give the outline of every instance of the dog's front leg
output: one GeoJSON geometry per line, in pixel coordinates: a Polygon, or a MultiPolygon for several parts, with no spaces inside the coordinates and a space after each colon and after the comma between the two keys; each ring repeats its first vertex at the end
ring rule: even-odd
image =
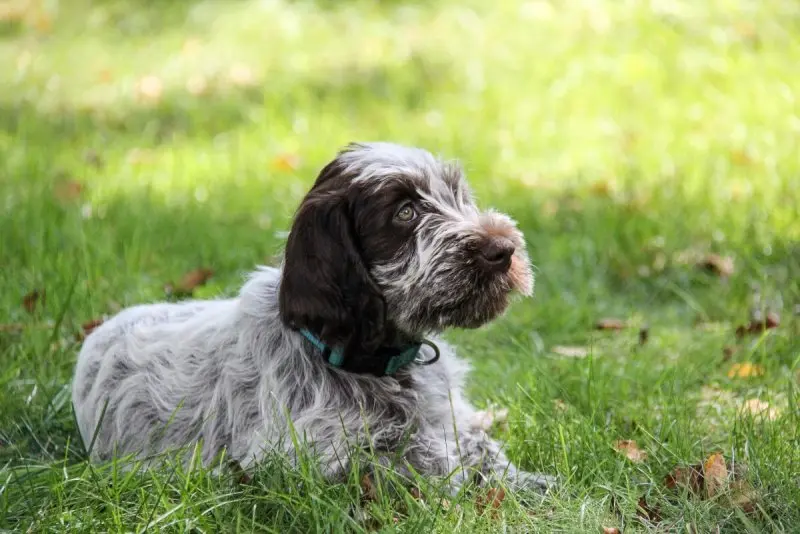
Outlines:
{"type": "Polygon", "coordinates": [[[532,490],[542,493],[555,486],[555,478],[548,475],[532,473],[520,469],[512,463],[508,459],[501,449],[500,443],[492,439],[482,429],[466,428],[457,432],[459,457],[465,470],[464,476],[469,477],[481,484],[492,484],[502,480],[513,489],[523,489],[532,490]]]}
{"type": "Polygon", "coordinates": [[[448,429],[424,428],[414,434],[405,449],[404,459],[417,471],[424,474],[449,477],[450,491],[456,494],[466,483],[491,484],[503,480],[513,489],[527,489],[542,493],[555,485],[555,479],[549,476],[530,473],[519,469],[507,459],[498,442],[490,438],[484,431],[465,426],[465,428],[452,431],[448,429]]]}

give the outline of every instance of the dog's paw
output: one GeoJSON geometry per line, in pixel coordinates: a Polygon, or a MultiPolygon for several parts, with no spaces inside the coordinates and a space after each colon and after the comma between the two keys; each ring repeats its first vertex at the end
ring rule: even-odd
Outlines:
{"type": "Polygon", "coordinates": [[[558,486],[558,482],[556,477],[549,475],[521,471],[516,473],[512,480],[507,481],[513,489],[535,491],[541,494],[553,492],[558,486]]]}

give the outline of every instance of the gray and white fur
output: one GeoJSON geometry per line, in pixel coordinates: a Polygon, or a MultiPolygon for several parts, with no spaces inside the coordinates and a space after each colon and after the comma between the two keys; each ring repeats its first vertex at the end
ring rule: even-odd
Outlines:
{"type": "Polygon", "coordinates": [[[533,279],[522,236],[511,219],[501,213],[479,211],[458,165],[440,161],[424,150],[385,143],[371,143],[346,146],[322,171],[295,216],[280,269],[263,267],[252,274],[235,299],[141,305],[127,308],[88,335],[78,358],[73,384],[73,402],[81,434],[95,462],[130,454],[141,458],[200,443],[203,462],[210,464],[223,452],[248,470],[272,451],[296,453],[290,427],[316,455],[324,474],[334,480],[348,472],[353,450],[368,450],[401,473],[409,467],[424,475],[450,477],[454,491],[466,481],[506,477],[510,484],[544,491],[552,478],[519,471],[475,420],[476,410],[463,395],[467,365],[438,334],[447,327],[478,327],[505,312],[512,292],[531,295],[533,279]],[[432,365],[411,364],[389,377],[335,368],[324,361],[318,349],[297,331],[307,328],[331,347],[340,347],[356,369],[381,346],[430,339],[440,348],[441,358],[432,365]]]}

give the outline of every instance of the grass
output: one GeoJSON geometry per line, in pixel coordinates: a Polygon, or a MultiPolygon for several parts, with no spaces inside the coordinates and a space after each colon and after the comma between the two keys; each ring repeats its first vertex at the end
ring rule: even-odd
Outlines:
{"type": "Polygon", "coordinates": [[[70,1],[7,8],[0,17],[0,391],[0,529],[33,532],[79,531],[466,532],[600,532],[602,527],[677,532],[800,532],[800,319],[800,204],[798,144],[800,137],[800,8],[791,0],[496,2],[240,1],[70,1]],[[476,403],[510,408],[508,428],[495,431],[523,467],[559,475],[565,487],[541,502],[509,494],[495,513],[480,514],[471,495],[443,506],[431,480],[419,500],[379,488],[374,501],[362,503],[358,473],[346,484],[324,484],[310,463],[293,472],[275,457],[244,485],[196,465],[130,473],[115,465],[89,465],[73,420],[68,389],[83,323],[125,306],[164,299],[163,285],[200,266],[215,270],[211,282],[194,293],[201,298],[235,294],[245,272],[277,254],[293,210],[320,168],[340,145],[355,140],[381,139],[419,145],[462,161],[481,202],[511,212],[525,231],[537,269],[536,295],[487,328],[448,334],[474,366],[469,393],[476,403]],[[677,466],[700,463],[715,451],[747,468],[746,479],[756,492],[749,514],[732,503],[732,490],[707,499],[665,488],[664,477],[677,466]],[[737,340],[733,330],[749,320],[753,307],[781,314],[780,327],[737,340]],[[733,258],[736,271],[726,280],[697,268],[696,259],[710,252],[733,258]],[[617,439],[634,439],[649,457],[636,464],[613,449],[617,439]],[[741,404],[756,397],[777,410],[775,420],[742,414],[741,404]],[[632,325],[620,332],[596,331],[593,323],[602,317],[619,317],[632,325]],[[587,347],[586,358],[566,358],[552,352],[556,345],[587,347]],[[728,377],[735,363],[757,364],[764,374],[728,377]],[[636,507],[642,497],[661,519],[644,522],[636,507]],[[34,288],[44,292],[30,314],[20,302],[34,288]],[[636,332],[647,324],[648,341],[639,346],[636,332]]]}

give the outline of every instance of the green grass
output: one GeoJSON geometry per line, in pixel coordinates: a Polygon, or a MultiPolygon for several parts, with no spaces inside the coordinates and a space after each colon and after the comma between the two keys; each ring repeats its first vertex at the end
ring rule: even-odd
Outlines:
{"type": "Polygon", "coordinates": [[[495,2],[170,1],[45,2],[41,12],[0,22],[0,324],[0,531],[214,531],[593,532],[616,525],[624,531],[721,532],[800,531],[800,322],[796,311],[800,301],[800,10],[793,0],[495,2]],[[164,284],[197,267],[213,268],[215,276],[195,294],[203,298],[234,294],[247,271],[278,253],[292,212],[323,164],[347,141],[380,139],[418,145],[462,161],[481,202],[511,213],[524,229],[537,270],[536,295],[487,328],[447,334],[475,366],[468,390],[476,404],[509,407],[509,429],[496,432],[522,467],[557,474],[565,483],[560,491],[542,501],[508,495],[497,514],[478,514],[472,495],[442,507],[433,480],[423,489],[424,501],[380,489],[376,500],[362,505],[357,472],[349,484],[324,484],[311,464],[289,471],[277,457],[243,485],[194,465],[131,473],[87,463],[68,399],[81,324],[124,306],[164,299],[164,284]],[[677,466],[701,462],[716,450],[743,465],[758,496],[754,512],[744,515],[724,492],[709,501],[664,488],[663,478],[677,466]],[[753,305],[780,312],[782,325],[768,333],[736,340],[735,327],[748,321],[753,305]],[[696,268],[693,256],[714,252],[734,258],[736,271],[727,281],[696,268]],[[740,414],[741,403],[758,397],[781,411],[773,422],[740,414]],[[617,439],[633,439],[649,453],[646,462],[634,464],[612,448],[617,439]],[[593,323],[601,317],[625,318],[635,326],[618,333],[594,331],[593,323]],[[764,366],[761,377],[728,378],[729,366],[745,361],[764,366]],[[137,97],[136,84],[151,75],[164,85],[155,99],[137,97]],[[636,505],[642,495],[662,518],[648,527],[637,518],[636,505]],[[567,358],[551,352],[555,345],[587,346],[588,358],[567,358]],[[47,291],[31,314],[20,302],[33,288],[47,291]],[[637,345],[637,326],[649,325],[648,343],[637,345]],[[62,193],[71,182],[83,185],[77,196],[62,193]],[[723,347],[739,348],[726,362],[723,347]]]}

